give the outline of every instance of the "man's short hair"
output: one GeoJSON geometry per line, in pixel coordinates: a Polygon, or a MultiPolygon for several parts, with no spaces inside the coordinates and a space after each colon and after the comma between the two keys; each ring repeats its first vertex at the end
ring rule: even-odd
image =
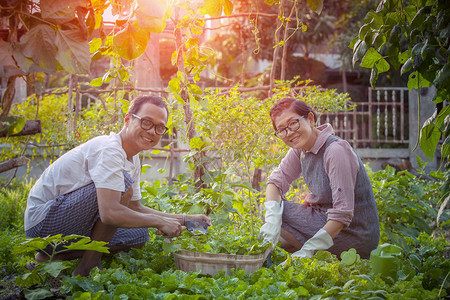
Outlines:
{"type": "Polygon", "coordinates": [[[152,95],[147,95],[149,96],[140,96],[135,99],[131,101],[128,112],[130,114],[137,114],[143,105],[143,104],[148,103],[153,104],[166,110],[167,115],[168,117],[169,113],[167,105],[161,97],[152,95]]]}

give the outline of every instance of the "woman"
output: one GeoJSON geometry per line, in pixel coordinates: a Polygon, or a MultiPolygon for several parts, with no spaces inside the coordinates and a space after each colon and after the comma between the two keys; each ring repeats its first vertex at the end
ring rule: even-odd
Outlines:
{"type": "Polygon", "coordinates": [[[290,98],[283,98],[272,107],[270,114],[276,136],[291,148],[280,164],[269,176],[266,191],[266,210],[265,223],[261,228],[261,234],[265,241],[276,244],[280,238],[282,248],[292,253],[292,257],[311,257],[319,250],[327,250],[339,256],[342,251],[354,248],[362,258],[369,258],[371,250],[377,247],[379,240],[379,220],[375,201],[369,178],[359,157],[347,142],[334,135],[332,126],[328,124],[315,127],[317,116],[305,102],[290,98]],[[285,200],[285,194],[289,189],[292,182],[302,175],[310,192],[302,204],[285,200]]]}

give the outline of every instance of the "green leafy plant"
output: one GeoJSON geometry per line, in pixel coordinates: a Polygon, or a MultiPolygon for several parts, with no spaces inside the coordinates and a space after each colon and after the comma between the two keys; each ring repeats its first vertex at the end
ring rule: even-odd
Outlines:
{"type": "Polygon", "coordinates": [[[369,170],[379,213],[381,232],[381,242],[395,244],[400,246],[405,250],[409,250],[411,244],[417,243],[417,238],[421,232],[432,233],[433,229],[431,225],[436,217],[437,211],[437,205],[440,197],[438,188],[441,184],[437,181],[429,181],[416,177],[407,171],[395,173],[394,169],[388,166],[385,170],[379,171],[374,173],[369,170]]]}
{"type": "Polygon", "coordinates": [[[203,252],[221,254],[254,255],[264,253],[270,244],[263,245],[262,240],[256,236],[245,230],[245,225],[236,230],[236,226],[224,225],[215,225],[208,227],[209,233],[207,234],[196,236],[185,230],[180,237],[174,239],[174,244],[179,245],[179,249],[198,252],[203,252]]]}
{"type": "Polygon", "coordinates": [[[13,180],[9,186],[4,188],[0,189],[0,205],[2,208],[2,212],[0,215],[0,230],[5,230],[9,229],[14,230],[23,230],[23,223],[24,209],[28,197],[28,193],[32,186],[35,180],[24,180],[13,180]]]}
{"type": "MultiPolygon", "coordinates": [[[[450,151],[449,125],[448,118],[450,107],[443,103],[449,100],[450,67],[449,58],[450,33],[447,22],[450,12],[450,7],[446,1],[431,0],[415,1],[400,1],[388,0],[379,2],[377,9],[368,12],[360,29],[358,36],[354,38],[350,45],[353,50],[353,65],[360,61],[361,67],[371,69],[370,83],[374,88],[379,74],[389,71],[391,66],[400,71],[401,75],[408,75],[408,85],[409,90],[429,87],[433,84],[437,90],[433,101],[436,105],[436,111],[429,119],[425,121],[420,132],[420,147],[429,159],[433,158],[441,136],[445,136],[441,148],[442,157],[448,158],[450,151]]],[[[419,110],[420,108],[420,91],[419,94],[419,110]]]]}
{"type": "Polygon", "coordinates": [[[30,287],[36,285],[44,286],[36,289],[29,289],[25,291],[28,299],[41,299],[54,295],[50,288],[49,279],[58,277],[62,271],[68,269],[72,264],[67,261],[60,261],[54,260],[55,255],[69,251],[80,250],[92,250],[104,253],[110,253],[106,246],[107,242],[93,241],[88,237],[76,235],[62,236],[60,233],[59,235],[49,236],[45,238],[35,238],[27,239],[14,248],[14,254],[21,255],[28,253],[32,253],[38,250],[49,256],[49,260],[43,263],[39,263],[28,273],[18,276],[16,280],[17,285],[25,287],[30,287]]]}

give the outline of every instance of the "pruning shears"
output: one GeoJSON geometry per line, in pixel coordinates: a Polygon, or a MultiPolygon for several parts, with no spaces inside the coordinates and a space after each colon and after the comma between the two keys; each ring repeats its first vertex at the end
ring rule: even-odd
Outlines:
{"type": "Polygon", "coordinates": [[[192,235],[196,236],[200,235],[207,234],[209,233],[208,228],[209,225],[206,222],[202,221],[185,221],[185,224],[186,228],[192,235]]]}

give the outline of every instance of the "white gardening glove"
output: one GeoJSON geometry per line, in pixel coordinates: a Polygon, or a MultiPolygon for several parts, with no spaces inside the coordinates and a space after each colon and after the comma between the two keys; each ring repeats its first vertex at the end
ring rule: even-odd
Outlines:
{"type": "Polygon", "coordinates": [[[329,248],[334,245],[333,240],[329,233],[322,228],[311,238],[307,240],[301,249],[293,253],[291,256],[293,258],[297,257],[302,258],[309,257],[307,258],[312,258],[315,253],[319,250],[325,250],[329,248]]]}
{"type": "Polygon", "coordinates": [[[278,242],[280,236],[282,219],[283,207],[283,202],[279,203],[279,202],[272,200],[268,200],[270,201],[265,202],[266,213],[265,214],[265,223],[260,229],[260,234],[263,239],[263,243],[271,243],[275,246],[278,242]]]}

